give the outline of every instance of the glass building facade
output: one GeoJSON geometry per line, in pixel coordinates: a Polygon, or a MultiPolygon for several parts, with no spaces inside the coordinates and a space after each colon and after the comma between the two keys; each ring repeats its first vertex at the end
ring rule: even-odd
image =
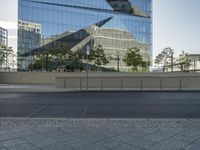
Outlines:
{"type": "MultiPolygon", "coordinates": [[[[43,51],[47,45],[53,45],[54,42],[59,41],[66,42],[72,50],[81,49],[85,51],[88,44],[92,49],[98,45],[102,45],[109,60],[109,64],[102,67],[108,68],[117,69],[117,65],[120,61],[120,71],[129,71],[130,68],[124,64],[123,60],[128,48],[137,47],[141,50],[141,53],[145,61],[152,61],[152,0],[19,0],[19,7],[18,40],[18,54],[27,54],[39,53],[43,51]]],[[[27,67],[27,61],[22,61],[25,59],[19,59],[19,64],[21,61],[21,67],[23,68],[27,67]]]]}
{"type": "Polygon", "coordinates": [[[8,45],[8,31],[5,29],[0,27],[0,45],[5,45],[3,46],[8,45]]]}

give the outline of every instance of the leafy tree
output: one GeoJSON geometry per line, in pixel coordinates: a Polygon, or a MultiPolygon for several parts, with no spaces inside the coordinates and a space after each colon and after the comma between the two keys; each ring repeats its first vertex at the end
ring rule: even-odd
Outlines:
{"type": "Polygon", "coordinates": [[[83,51],[82,53],[81,49],[78,49],[74,51],[72,51],[66,43],[62,42],[57,42],[54,46],[54,47],[50,53],[56,57],[56,59],[58,59],[59,60],[58,67],[62,67],[61,68],[69,70],[73,72],[75,70],[83,70],[82,59],[83,55],[83,51]]]}
{"type": "Polygon", "coordinates": [[[68,46],[65,42],[58,42],[58,41],[54,43],[43,48],[43,49],[41,53],[37,55],[37,59],[34,64],[30,65],[32,64],[29,65],[29,69],[33,70],[31,69],[41,70],[45,68],[46,71],[49,71],[61,69],[63,72],[64,70],[67,57],[68,54],[69,56],[70,50],[68,46]]]}
{"type": "Polygon", "coordinates": [[[178,67],[181,69],[181,73],[182,72],[189,68],[190,64],[190,61],[189,54],[184,52],[183,50],[182,52],[179,56],[177,60],[178,67]]]}
{"type": "Polygon", "coordinates": [[[73,72],[75,70],[81,70],[82,72],[83,68],[83,64],[82,62],[83,54],[82,50],[78,49],[74,51],[69,50],[71,51],[69,53],[68,64],[68,68],[73,72]]]}
{"type": "Polygon", "coordinates": [[[132,67],[133,71],[138,71],[139,64],[140,65],[144,63],[144,62],[142,57],[140,53],[140,50],[138,48],[134,47],[130,49],[129,49],[125,56],[124,61],[128,67],[129,66],[132,67]]]}
{"type": "Polygon", "coordinates": [[[83,70],[83,66],[82,62],[83,52],[79,49],[78,49],[74,51],[70,50],[66,43],[61,42],[59,42],[55,44],[47,50],[44,50],[43,53],[37,56],[37,59],[34,64],[30,65],[32,64],[29,65],[29,69],[34,70],[41,70],[45,67],[46,71],[51,71],[55,70],[60,71],[71,71],[73,72],[75,70],[83,70]]]}
{"type": "Polygon", "coordinates": [[[66,60],[67,59],[68,59],[69,54],[70,56],[71,51],[68,45],[64,42],[57,42],[52,46],[54,47],[50,50],[50,54],[54,56],[59,60],[59,64],[57,64],[61,67],[64,67],[66,60]]]}
{"type": "Polygon", "coordinates": [[[95,65],[97,65],[99,69],[100,66],[108,64],[109,62],[105,54],[103,47],[101,45],[97,45],[99,46],[96,46],[94,50],[92,50],[89,56],[89,60],[94,61],[95,65]]]}
{"type": "Polygon", "coordinates": [[[82,61],[83,57],[83,53],[81,49],[79,49],[72,51],[69,47],[65,42],[56,42],[49,46],[45,47],[43,51],[38,55],[37,54],[37,59],[34,64],[31,65],[30,63],[29,68],[30,69],[32,70],[37,69],[35,70],[39,69],[40,70],[44,68],[47,70],[45,71],[51,71],[55,70],[60,71],[68,71],[81,70],[82,72],[83,68],[83,64],[82,61]]]}
{"type": "Polygon", "coordinates": [[[156,56],[155,63],[157,66],[161,66],[163,67],[163,71],[165,71],[165,67],[168,66],[170,66],[172,72],[173,72],[174,60],[173,56],[174,54],[174,50],[172,48],[168,47],[164,49],[161,53],[156,56]]]}
{"type": "Polygon", "coordinates": [[[5,65],[7,69],[15,66],[16,64],[15,58],[17,56],[15,55],[13,50],[12,47],[2,46],[0,48],[0,66],[5,65]]]}
{"type": "Polygon", "coordinates": [[[41,65],[42,68],[40,69],[45,69],[47,72],[50,71],[50,57],[51,57],[50,53],[46,52],[40,55],[38,60],[36,60],[35,66],[36,68],[40,68],[41,65]]]}
{"type": "Polygon", "coordinates": [[[29,64],[28,68],[32,71],[35,70],[43,70],[45,68],[47,68],[45,67],[49,64],[46,64],[45,55],[46,54],[42,54],[37,56],[37,60],[34,60],[36,61],[32,64],[33,63],[29,64]]]}
{"type": "Polygon", "coordinates": [[[4,46],[0,46],[0,66],[2,66],[6,60],[6,47],[4,46]]]}
{"type": "Polygon", "coordinates": [[[141,63],[142,67],[142,71],[145,72],[149,70],[150,63],[149,65],[150,62],[148,61],[142,61],[142,65],[141,63]]]}
{"type": "Polygon", "coordinates": [[[42,70],[43,68],[43,64],[42,60],[36,60],[34,64],[29,64],[28,68],[32,71],[35,70],[42,70]]]}

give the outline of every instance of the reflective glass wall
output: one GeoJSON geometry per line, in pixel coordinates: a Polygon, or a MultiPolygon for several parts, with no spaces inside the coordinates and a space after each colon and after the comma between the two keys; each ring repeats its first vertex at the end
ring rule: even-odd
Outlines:
{"type": "Polygon", "coordinates": [[[98,45],[102,45],[105,52],[109,59],[109,64],[102,67],[116,70],[120,63],[120,71],[128,71],[131,69],[124,64],[123,59],[128,48],[137,47],[141,50],[144,60],[151,61],[152,57],[152,37],[151,24],[152,20],[151,16],[152,12],[151,7],[151,0],[19,0],[18,48],[18,55],[26,55],[26,59],[21,57],[20,58],[19,62],[21,62],[20,67],[26,69],[31,60],[27,56],[27,55],[42,52],[46,45],[50,45],[56,41],[63,41],[67,43],[72,50],[79,49],[85,51],[88,44],[92,50],[98,45]],[[116,57],[119,56],[119,59],[116,57]]]}
{"type": "Polygon", "coordinates": [[[8,31],[5,29],[0,27],[0,45],[8,45],[8,31]]]}

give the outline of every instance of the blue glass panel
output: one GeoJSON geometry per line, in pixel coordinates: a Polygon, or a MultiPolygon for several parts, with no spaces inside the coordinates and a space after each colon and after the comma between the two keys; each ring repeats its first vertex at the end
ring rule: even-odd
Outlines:
{"type": "Polygon", "coordinates": [[[151,2],[152,4],[151,0],[128,0],[131,2],[132,6],[135,6],[146,13],[148,16],[151,16],[151,2]]]}
{"type": "Polygon", "coordinates": [[[128,31],[128,28],[125,26],[120,17],[116,16],[114,16],[109,22],[105,24],[102,28],[115,29],[121,30],[128,31]]]}
{"type": "Polygon", "coordinates": [[[82,6],[87,7],[94,8],[107,9],[112,10],[111,6],[105,1],[107,0],[65,0],[64,3],[65,4],[69,4],[78,6],[82,6]]]}
{"type": "MultiPolygon", "coordinates": [[[[105,9],[112,10],[112,7],[105,1],[107,0],[32,0],[35,2],[51,3],[58,4],[67,5],[74,6],[78,6],[92,8],[96,8],[105,9]]],[[[23,1],[32,1],[30,0],[20,0],[23,1]]]]}
{"type": "Polygon", "coordinates": [[[132,6],[133,7],[137,7],[139,11],[146,13],[148,17],[135,16],[133,13],[127,13],[126,11],[122,12],[114,10],[108,2],[110,0],[31,0],[36,2],[32,2],[29,0],[19,0],[19,20],[27,21],[31,23],[41,25],[41,38],[48,38],[58,36],[66,32],[73,33],[90,26],[107,18],[112,17],[112,19],[102,26],[102,28],[115,29],[126,31],[132,34],[135,39],[140,43],[147,43],[150,45],[152,44],[151,17],[151,0],[129,0],[132,6]],[[37,2],[41,2],[43,3],[35,3],[37,2]]]}

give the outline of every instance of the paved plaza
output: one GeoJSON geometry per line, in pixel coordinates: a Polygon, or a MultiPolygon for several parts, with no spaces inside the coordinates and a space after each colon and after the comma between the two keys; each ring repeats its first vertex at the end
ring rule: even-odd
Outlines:
{"type": "Polygon", "coordinates": [[[199,121],[195,120],[191,121],[185,120],[175,120],[171,121],[161,120],[134,120],[134,119],[130,122],[130,120],[97,120],[99,119],[89,120],[93,122],[91,123],[87,120],[82,120],[72,119],[65,122],[62,120],[56,120],[60,123],[51,124],[57,119],[47,120],[50,122],[46,122],[42,119],[35,120],[27,119],[1,119],[0,138],[0,150],[200,150],[200,130],[199,121]],[[76,124],[74,127],[70,126],[70,121],[76,124]],[[124,122],[120,125],[115,121],[124,122]],[[5,123],[10,121],[10,125],[5,123]],[[96,126],[92,124],[96,122],[96,126]],[[128,127],[128,122],[130,123],[128,127]],[[21,127],[18,126],[21,124],[21,127]]]}

